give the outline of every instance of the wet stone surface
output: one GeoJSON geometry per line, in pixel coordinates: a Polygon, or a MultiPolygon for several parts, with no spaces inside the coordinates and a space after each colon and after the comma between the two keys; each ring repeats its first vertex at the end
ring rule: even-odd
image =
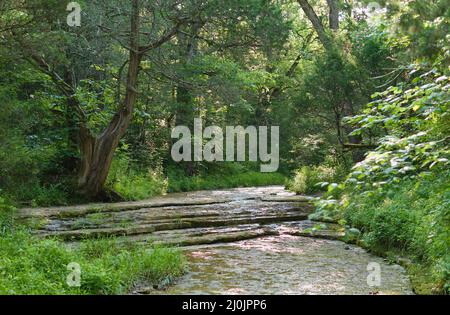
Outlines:
{"type": "Polygon", "coordinates": [[[189,261],[190,271],[173,286],[166,291],[159,292],[165,294],[412,294],[410,284],[403,268],[397,265],[389,265],[380,258],[367,253],[363,249],[337,241],[285,235],[280,235],[242,241],[223,245],[207,246],[185,249],[189,261]],[[367,283],[368,272],[367,267],[370,262],[380,263],[381,269],[381,287],[370,287],[367,283]]]}
{"type": "Polygon", "coordinates": [[[57,236],[69,242],[70,246],[75,246],[82,239],[116,235],[121,242],[136,242],[148,245],[161,244],[171,246],[181,246],[189,261],[189,270],[176,284],[165,291],[151,289],[146,294],[412,294],[409,282],[402,267],[389,264],[382,259],[367,253],[362,249],[339,241],[345,234],[339,225],[309,221],[307,217],[313,210],[310,197],[298,196],[284,190],[282,186],[261,187],[171,194],[144,201],[36,209],[20,209],[18,219],[25,221],[32,227],[37,235],[42,237],[57,236]],[[381,287],[369,287],[367,265],[372,262],[378,263],[381,269],[381,287]]]}

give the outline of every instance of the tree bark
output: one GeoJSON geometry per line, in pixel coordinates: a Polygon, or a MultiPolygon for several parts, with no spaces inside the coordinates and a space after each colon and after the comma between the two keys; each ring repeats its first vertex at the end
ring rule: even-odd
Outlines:
{"type": "Polygon", "coordinates": [[[107,127],[99,136],[93,136],[89,130],[84,126],[80,126],[80,142],[81,164],[78,183],[80,193],[85,196],[91,198],[101,196],[103,192],[104,187],[111,165],[114,154],[120,140],[126,132],[132,118],[134,108],[138,94],[137,89],[140,66],[142,55],[139,50],[139,0],[132,0],[132,8],[129,57],[128,68],[128,73],[126,83],[126,92],[124,102],[107,127]]]}
{"type": "Polygon", "coordinates": [[[132,119],[134,108],[138,95],[137,87],[141,61],[146,53],[158,48],[171,39],[177,34],[179,27],[189,20],[185,17],[181,17],[176,20],[175,24],[157,39],[140,47],[140,36],[144,38],[144,33],[140,33],[140,0],[130,0],[131,6],[131,14],[129,42],[128,46],[120,45],[129,51],[128,61],[122,67],[120,73],[128,64],[128,72],[126,80],[126,91],[122,102],[121,100],[120,89],[121,75],[119,75],[119,82],[117,100],[120,104],[119,108],[107,126],[100,135],[93,135],[88,126],[88,120],[80,103],[76,96],[76,84],[68,71],[61,76],[47,61],[44,55],[34,49],[32,43],[28,42],[19,34],[11,30],[14,39],[20,46],[23,57],[44,73],[50,77],[54,84],[66,98],[68,106],[66,116],[67,123],[76,131],[76,141],[78,145],[81,157],[79,168],[78,187],[79,192],[88,198],[97,198],[101,196],[106,196],[104,187],[111,165],[114,154],[120,140],[124,135],[132,119]]]}
{"type": "Polygon", "coordinates": [[[334,31],[338,31],[339,29],[339,9],[338,0],[327,0],[327,2],[329,9],[329,25],[331,30],[334,31]]]}
{"type": "Polygon", "coordinates": [[[322,23],[312,7],[307,0],[298,0],[298,2],[302,9],[305,14],[310,21],[314,28],[317,34],[320,41],[326,49],[331,48],[331,41],[322,23]]]}

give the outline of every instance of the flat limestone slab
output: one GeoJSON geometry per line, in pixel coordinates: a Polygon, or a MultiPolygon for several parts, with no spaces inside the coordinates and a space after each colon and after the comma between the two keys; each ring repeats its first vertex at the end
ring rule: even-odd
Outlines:
{"type": "Polygon", "coordinates": [[[185,198],[178,200],[176,196],[170,195],[143,201],[131,202],[107,203],[88,204],[86,205],[70,206],[43,208],[22,208],[17,210],[17,217],[22,219],[29,218],[68,217],[72,217],[81,216],[93,213],[104,212],[117,212],[127,210],[135,210],[143,208],[151,208],[160,207],[179,206],[204,205],[231,202],[233,199],[194,198],[185,198]]]}
{"type": "Polygon", "coordinates": [[[292,233],[306,233],[307,229],[293,228],[291,222],[305,221],[313,210],[311,203],[312,197],[301,196],[285,191],[282,186],[242,188],[225,190],[203,191],[171,194],[137,202],[126,202],[110,204],[95,204],[75,206],[32,209],[20,209],[18,216],[20,220],[32,227],[34,234],[41,237],[57,237],[73,243],[86,239],[93,239],[114,236],[125,240],[130,240],[152,244],[161,244],[183,246],[229,242],[283,233],[288,230],[292,233]]]}
{"type": "Polygon", "coordinates": [[[276,294],[286,295],[293,294],[307,295],[324,294],[358,295],[375,294],[413,294],[410,282],[405,271],[401,266],[388,263],[381,258],[368,253],[361,248],[338,241],[297,236],[285,235],[260,237],[231,243],[196,246],[184,250],[189,262],[189,271],[172,286],[164,290],[148,290],[143,294],[174,294],[178,295],[193,294],[238,294],[242,295],[251,294],[271,295],[276,294]],[[379,287],[370,287],[367,280],[369,274],[367,268],[370,263],[378,263],[381,269],[381,282],[379,287]]]}
{"type": "Polygon", "coordinates": [[[135,210],[143,208],[152,208],[176,206],[186,206],[216,204],[225,203],[235,201],[260,199],[268,198],[267,201],[277,201],[269,199],[278,197],[282,198],[293,197],[293,201],[303,201],[307,197],[297,196],[293,193],[285,191],[283,186],[266,186],[264,187],[239,188],[223,190],[205,191],[200,191],[181,193],[171,193],[164,196],[160,196],[141,201],[124,202],[114,203],[98,203],[82,205],[39,208],[24,208],[18,209],[16,215],[19,219],[34,218],[69,217],[83,216],[91,213],[106,212],[117,212],[125,210],[135,210]]]}
{"type": "Polygon", "coordinates": [[[276,228],[279,234],[286,234],[294,236],[311,237],[320,239],[337,240],[342,240],[345,236],[345,231],[340,225],[332,223],[325,223],[317,222],[309,220],[301,220],[303,221],[285,222],[277,225],[276,228]]]}
{"type": "Polygon", "coordinates": [[[95,238],[109,236],[126,236],[144,234],[149,234],[157,231],[174,230],[179,230],[193,228],[218,227],[225,227],[247,224],[272,224],[270,223],[298,220],[304,220],[308,218],[308,213],[297,211],[285,211],[281,213],[266,214],[262,213],[253,215],[249,214],[224,215],[213,217],[205,217],[181,219],[174,218],[161,221],[158,220],[146,222],[135,221],[125,227],[118,226],[76,229],[60,230],[51,231],[47,230],[37,230],[37,235],[44,237],[51,237],[56,236],[68,240],[77,240],[89,238],[95,238]]]}
{"type": "Polygon", "coordinates": [[[298,195],[294,195],[296,196],[274,196],[262,197],[260,201],[271,202],[311,202],[315,199],[314,197],[298,195]]]}

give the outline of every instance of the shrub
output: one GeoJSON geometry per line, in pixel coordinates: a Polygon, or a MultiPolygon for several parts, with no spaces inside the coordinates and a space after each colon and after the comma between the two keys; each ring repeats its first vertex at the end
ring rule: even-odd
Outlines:
{"type": "Polygon", "coordinates": [[[322,190],[327,184],[335,181],[336,177],[340,175],[336,168],[334,168],[323,166],[304,166],[296,172],[294,178],[287,183],[287,188],[299,194],[309,194],[318,192],[322,190]]]}
{"type": "Polygon", "coordinates": [[[0,237],[9,233],[12,231],[13,227],[14,220],[13,219],[13,215],[15,208],[9,204],[6,200],[0,196],[0,237]]]}

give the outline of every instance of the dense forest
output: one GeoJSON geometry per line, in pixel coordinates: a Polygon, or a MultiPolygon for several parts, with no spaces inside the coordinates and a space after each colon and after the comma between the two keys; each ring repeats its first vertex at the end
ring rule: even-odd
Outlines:
{"type": "Polygon", "coordinates": [[[102,240],[88,242],[75,252],[64,247],[59,240],[42,240],[30,235],[29,228],[14,220],[15,209],[106,202],[141,200],[167,193],[250,186],[283,185],[298,194],[316,196],[315,211],[309,218],[324,222],[336,222],[356,235],[350,241],[388,258],[397,255],[408,258],[408,268],[416,293],[447,294],[450,289],[450,255],[449,124],[450,8],[447,0],[377,0],[79,0],[75,2],[56,0],[0,0],[0,293],[124,293],[141,277],[155,282],[175,278],[183,273],[183,257],[178,250],[159,248],[149,254],[138,245],[125,251],[102,240]],[[261,161],[174,161],[170,153],[175,141],[171,131],[177,126],[186,126],[194,131],[195,118],[201,118],[205,126],[279,126],[279,166],[277,172],[260,172],[261,161]],[[69,288],[58,282],[74,255],[83,263],[89,280],[80,288],[69,288]],[[114,269],[113,276],[104,271],[114,269]]]}

